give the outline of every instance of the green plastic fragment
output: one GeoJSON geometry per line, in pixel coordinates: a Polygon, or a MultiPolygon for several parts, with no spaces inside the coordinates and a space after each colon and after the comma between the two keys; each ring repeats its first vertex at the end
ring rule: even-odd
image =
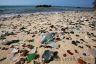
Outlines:
{"type": "Polygon", "coordinates": [[[35,53],[31,54],[28,54],[26,58],[27,61],[30,62],[34,59],[36,59],[38,55],[35,53]]]}

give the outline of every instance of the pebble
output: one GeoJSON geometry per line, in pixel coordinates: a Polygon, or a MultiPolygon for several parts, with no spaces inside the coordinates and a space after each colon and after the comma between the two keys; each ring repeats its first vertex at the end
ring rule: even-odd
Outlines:
{"type": "Polygon", "coordinates": [[[82,39],[79,39],[84,42],[86,42],[82,39]]]}
{"type": "Polygon", "coordinates": [[[91,48],[91,46],[89,45],[85,45],[89,48],[91,48]]]}
{"type": "Polygon", "coordinates": [[[28,52],[27,50],[20,50],[21,56],[25,56],[29,53],[28,52]]]}
{"type": "Polygon", "coordinates": [[[68,55],[64,54],[62,55],[65,57],[68,55]]]}
{"type": "Polygon", "coordinates": [[[79,37],[78,33],[77,35],[76,33],[76,37],[79,37]]]}
{"type": "Polygon", "coordinates": [[[74,34],[74,31],[69,32],[72,34],[74,34]]]}
{"type": "Polygon", "coordinates": [[[20,60],[18,60],[22,63],[20,64],[23,64],[25,63],[25,59],[24,58],[20,58],[20,60]]]}
{"type": "Polygon", "coordinates": [[[68,52],[71,56],[72,55],[74,54],[69,50],[67,50],[67,54],[68,52]]]}
{"type": "Polygon", "coordinates": [[[0,61],[3,61],[7,58],[5,57],[0,56],[0,61]]]}
{"type": "Polygon", "coordinates": [[[3,47],[2,50],[8,50],[10,48],[3,47]]]}
{"type": "Polygon", "coordinates": [[[19,61],[14,64],[21,64],[21,62],[19,61]]]}
{"type": "Polygon", "coordinates": [[[72,44],[74,44],[76,47],[78,45],[73,39],[72,44]]]}
{"type": "Polygon", "coordinates": [[[31,45],[27,45],[27,46],[29,49],[33,49],[35,47],[31,45]]]}
{"type": "Polygon", "coordinates": [[[60,28],[62,29],[60,30],[65,32],[65,28],[60,28]]]}
{"type": "Polygon", "coordinates": [[[96,48],[96,46],[94,46],[92,47],[96,48]]]}
{"type": "Polygon", "coordinates": [[[83,46],[79,46],[77,47],[84,48],[83,46]]]}
{"type": "Polygon", "coordinates": [[[78,53],[77,49],[76,51],[75,49],[75,53],[78,53]]]}
{"type": "Polygon", "coordinates": [[[79,64],[87,64],[85,61],[79,58],[78,61],[79,64]]]}
{"type": "Polygon", "coordinates": [[[52,25],[49,27],[53,28],[56,26],[52,25]]]}
{"type": "Polygon", "coordinates": [[[58,41],[62,40],[58,37],[55,39],[58,41]]]}
{"type": "Polygon", "coordinates": [[[69,40],[69,38],[67,38],[65,39],[69,40]]]}
{"type": "Polygon", "coordinates": [[[83,53],[84,56],[86,56],[86,53],[83,53]]]}
{"type": "Polygon", "coordinates": [[[35,34],[33,34],[32,37],[35,37],[35,34]]]}

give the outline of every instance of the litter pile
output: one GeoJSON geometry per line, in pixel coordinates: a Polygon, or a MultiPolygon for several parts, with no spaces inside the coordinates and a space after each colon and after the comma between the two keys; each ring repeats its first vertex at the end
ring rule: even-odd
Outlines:
{"type": "Polygon", "coordinates": [[[12,45],[11,48],[12,48],[11,55],[11,59],[16,62],[15,64],[24,64],[26,62],[24,61],[30,62],[34,59],[38,57],[38,54],[36,52],[37,48],[30,44],[26,45],[27,44],[24,44],[20,46],[20,49],[19,46],[12,45]],[[24,63],[22,63],[22,62],[23,62],[24,63]]]}

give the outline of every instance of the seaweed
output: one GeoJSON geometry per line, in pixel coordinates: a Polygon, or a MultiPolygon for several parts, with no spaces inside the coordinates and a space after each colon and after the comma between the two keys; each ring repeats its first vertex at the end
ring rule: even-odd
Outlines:
{"type": "Polygon", "coordinates": [[[28,42],[34,42],[34,39],[30,39],[32,40],[28,40],[28,42]]]}
{"type": "Polygon", "coordinates": [[[24,32],[28,34],[30,33],[30,29],[29,31],[24,30],[27,29],[25,27],[21,27],[20,30],[20,31],[24,32]]]}
{"type": "Polygon", "coordinates": [[[5,43],[5,45],[9,45],[13,43],[17,43],[21,40],[13,40],[11,41],[7,41],[9,42],[5,43]]]}
{"type": "Polygon", "coordinates": [[[6,39],[6,36],[15,35],[17,35],[13,32],[9,32],[11,33],[6,32],[6,33],[1,35],[0,38],[1,39],[3,40],[6,39]]]}
{"type": "Polygon", "coordinates": [[[1,35],[0,38],[2,40],[6,39],[4,35],[1,35]]]}

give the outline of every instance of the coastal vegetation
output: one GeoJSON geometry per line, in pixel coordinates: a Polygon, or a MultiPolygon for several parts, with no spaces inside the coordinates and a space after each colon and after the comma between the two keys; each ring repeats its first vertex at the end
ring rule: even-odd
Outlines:
{"type": "Polygon", "coordinates": [[[50,5],[38,5],[35,7],[53,7],[50,5]]]}
{"type": "Polygon", "coordinates": [[[96,0],[94,0],[93,4],[94,6],[95,11],[96,9],[96,0]]]}

